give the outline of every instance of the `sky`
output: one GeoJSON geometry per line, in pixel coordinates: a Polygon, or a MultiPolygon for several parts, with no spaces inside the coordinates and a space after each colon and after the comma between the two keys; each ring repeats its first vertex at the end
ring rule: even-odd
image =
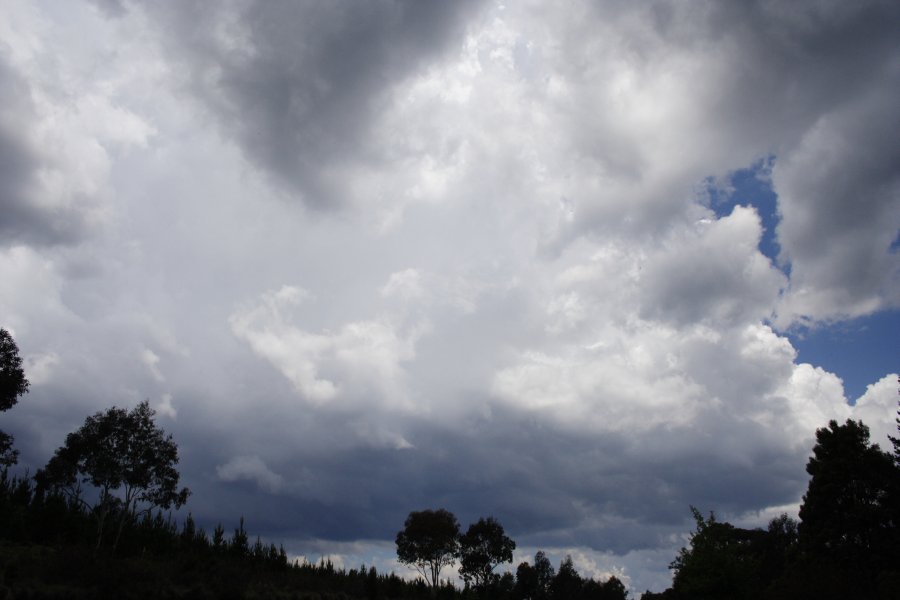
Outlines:
{"type": "Polygon", "coordinates": [[[872,0],[584,2],[273,0],[64,2],[11,0],[0,4],[0,319],[18,343],[32,389],[0,422],[16,439],[22,472],[34,473],[89,413],[148,400],[179,446],[182,482],[194,491],[187,508],[202,525],[246,526],[297,556],[410,572],[396,563],[393,540],[409,511],[441,507],[455,512],[463,526],[492,514],[518,543],[514,565],[543,548],[555,563],[570,553],[583,576],[619,576],[636,593],[669,585],[668,565],[692,528],[690,505],[742,526],[762,526],[782,512],[797,515],[816,429],[832,419],[862,418],[883,445],[896,417],[900,294],[900,50],[898,2],[872,0]]]}

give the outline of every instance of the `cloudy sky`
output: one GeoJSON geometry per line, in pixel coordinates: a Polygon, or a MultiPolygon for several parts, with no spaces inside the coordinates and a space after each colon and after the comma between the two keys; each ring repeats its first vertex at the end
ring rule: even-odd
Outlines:
{"type": "Polygon", "coordinates": [[[25,360],[32,391],[1,419],[21,450],[20,469],[35,471],[90,412],[150,400],[161,424],[180,444],[183,481],[194,491],[189,510],[208,527],[246,517],[249,529],[285,546],[291,554],[392,568],[394,536],[410,510],[446,507],[465,525],[481,516],[495,515],[518,543],[517,562],[544,548],[555,560],[570,552],[583,575],[619,574],[635,591],[669,584],[667,567],[690,527],[689,504],[749,526],[798,507],[815,430],[831,419],[862,418],[882,441],[896,416],[900,293],[900,37],[900,5],[891,1],[717,2],[431,2],[405,1],[37,2],[12,0],[0,6],[0,325],[12,331],[25,360]]]}

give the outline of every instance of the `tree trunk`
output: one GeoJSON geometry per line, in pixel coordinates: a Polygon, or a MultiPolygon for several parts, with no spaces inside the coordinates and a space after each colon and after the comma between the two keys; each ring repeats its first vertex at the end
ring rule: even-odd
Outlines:
{"type": "Polygon", "coordinates": [[[123,508],[122,513],[119,519],[117,530],[112,549],[112,554],[115,555],[125,523],[128,518],[132,516],[132,500],[128,499],[129,492],[126,492],[126,502],[123,508]]]}
{"type": "Polygon", "coordinates": [[[101,547],[103,532],[105,526],[105,522],[109,512],[108,495],[105,490],[101,495],[101,499],[98,507],[99,509],[97,515],[98,520],[97,541],[94,550],[94,556],[98,553],[101,547]]]}

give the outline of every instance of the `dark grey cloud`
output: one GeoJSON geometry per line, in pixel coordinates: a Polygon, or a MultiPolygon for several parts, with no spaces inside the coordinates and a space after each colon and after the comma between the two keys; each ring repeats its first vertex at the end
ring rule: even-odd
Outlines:
{"type": "MultiPolygon", "coordinates": [[[[584,207],[569,236],[599,231],[604,236],[624,231],[649,231],[659,236],[681,208],[678,196],[703,177],[743,168],[770,154],[788,161],[809,130],[828,114],[854,102],[867,90],[895,88],[898,48],[893,31],[900,15],[895,5],[877,0],[844,6],[828,2],[798,2],[787,5],[769,2],[682,3],[658,2],[637,6],[616,2],[591,3],[590,17],[561,25],[563,62],[561,69],[568,82],[585,87],[584,102],[592,102],[598,112],[592,113],[589,104],[579,108],[571,127],[576,143],[573,154],[594,160],[597,171],[624,174],[643,185],[631,190],[632,201],[619,203],[606,198],[597,204],[573,194],[584,207]],[[660,112],[667,120],[654,122],[660,129],[632,130],[644,134],[637,137],[624,136],[603,117],[604,97],[591,97],[590,88],[601,89],[614,77],[584,69],[600,46],[633,66],[637,76],[661,107],[678,98],[673,110],[660,112]],[[656,182],[655,168],[659,159],[680,163],[681,168],[656,182]],[[592,39],[598,24],[609,25],[607,43],[592,39]],[[683,138],[670,141],[665,134],[675,121],[684,124],[675,128],[683,138]],[[668,155],[647,150],[647,142],[669,146],[668,155]]],[[[869,124],[883,123],[887,115],[869,115],[869,124]]],[[[843,206],[854,202],[843,196],[843,206]]]]}
{"type": "Polygon", "coordinates": [[[64,214],[56,214],[52,206],[47,206],[37,179],[40,169],[46,165],[35,143],[33,129],[38,122],[31,99],[31,89],[28,83],[6,59],[5,53],[0,52],[0,237],[3,245],[28,242],[41,244],[70,241],[76,232],[64,214]]]}
{"type": "MultiPolygon", "coordinates": [[[[32,393],[3,419],[22,447],[22,469],[36,469],[89,412],[148,399],[181,448],[183,481],[195,491],[188,508],[208,529],[221,521],[229,530],[243,514],[251,531],[316,552],[368,543],[387,549],[409,510],[444,506],[465,524],[492,513],[523,547],[595,552],[637,564],[646,556],[665,580],[677,536],[690,528],[688,504],[749,523],[800,501],[814,427],[852,414],[837,376],[797,362],[794,350],[765,320],[803,286],[815,301],[780,311],[825,316],[886,305],[896,262],[885,249],[896,238],[895,59],[896,37],[886,24],[898,10],[885,3],[603,3],[552,5],[398,2],[241,2],[224,4],[100,2],[100,10],[33,8],[45,30],[14,13],[37,40],[1,65],[0,149],[3,197],[0,308],[34,370],[32,393]],[[758,251],[760,222],[749,207],[717,217],[697,194],[697,184],[753,163],[774,155],[773,183],[780,205],[779,241],[793,269],[785,276],[758,251]],[[110,225],[83,236],[84,205],[115,209],[110,225]],[[52,197],[36,183],[48,167],[66,194],[52,197]],[[361,204],[372,190],[392,227],[372,226],[379,212],[361,204]],[[67,192],[87,190],[112,201],[95,205],[67,192]],[[340,215],[310,214],[285,196],[324,212],[348,204],[340,215]],[[35,145],[34,132],[61,134],[35,145]]],[[[866,419],[892,413],[894,399],[884,392],[866,405],[866,419]]]]}
{"type": "MultiPolygon", "coordinates": [[[[0,210],[0,245],[20,244],[37,246],[72,245],[96,233],[109,221],[114,211],[110,205],[107,176],[110,156],[107,151],[110,146],[128,146],[131,134],[139,130],[138,138],[144,137],[149,130],[129,112],[120,110],[109,101],[99,102],[97,96],[85,91],[86,83],[56,56],[47,57],[34,49],[42,47],[37,41],[30,40],[34,47],[22,49],[0,45],[0,210]]],[[[29,33],[17,31],[13,24],[13,40],[29,33]]]]}
{"type": "Polygon", "coordinates": [[[298,197],[309,207],[324,209],[338,207],[345,201],[340,192],[345,176],[340,165],[357,162],[377,168],[387,159],[368,139],[368,127],[373,117],[386,108],[392,86],[425,67],[447,48],[459,44],[468,18],[480,2],[473,0],[453,3],[382,0],[363,3],[345,1],[273,2],[245,2],[238,8],[196,3],[147,4],[146,10],[159,20],[165,42],[173,47],[173,60],[185,68],[188,88],[204,105],[224,133],[239,144],[247,159],[273,176],[289,196],[298,197]]]}
{"type": "Polygon", "coordinates": [[[87,0],[92,4],[96,6],[103,14],[109,17],[119,17],[124,16],[127,10],[123,0],[87,0]]]}
{"type": "MultiPolygon", "coordinates": [[[[213,477],[215,462],[242,445],[210,435],[210,426],[191,422],[185,413],[169,427],[181,441],[185,481],[196,492],[190,508],[204,523],[243,515],[255,530],[270,536],[348,541],[392,539],[410,510],[441,506],[453,511],[464,525],[486,515],[495,515],[521,544],[579,547],[620,554],[655,547],[663,533],[680,530],[691,504],[733,514],[794,501],[802,482],[802,467],[807,451],[800,448],[786,456],[781,448],[762,449],[771,439],[771,432],[724,420],[676,428],[657,428],[637,436],[624,434],[572,435],[508,411],[472,425],[465,434],[426,422],[411,425],[413,448],[403,449],[349,447],[345,449],[328,448],[314,438],[293,447],[290,460],[271,460],[269,465],[284,478],[284,489],[269,494],[251,481],[223,483],[213,477]],[[723,430],[723,426],[739,436],[735,451],[748,453],[739,459],[721,448],[722,441],[703,432],[723,430]]],[[[316,417],[314,427],[333,439],[353,436],[343,419],[316,417]]],[[[259,424],[244,420],[246,428],[258,431],[259,424]]],[[[296,436],[303,439],[308,433],[298,426],[296,436]]],[[[277,432],[268,439],[280,440],[277,432]]]]}
{"type": "Polygon", "coordinates": [[[795,292],[792,311],[815,318],[822,313],[836,317],[864,314],[876,308],[896,306],[900,295],[900,256],[891,250],[900,222],[900,154],[892,132],[900,128],[900,119],[892,101],[900,92],[900,76],[896,72],[884,74],[881,89],[848,103],[824,117],[809,133],[800,147],[774,169],[773,179],[782,196],[781,207],[783,218],[777,230],[783,249],[781,259],[793,266],[791,277],[795,292]]]}

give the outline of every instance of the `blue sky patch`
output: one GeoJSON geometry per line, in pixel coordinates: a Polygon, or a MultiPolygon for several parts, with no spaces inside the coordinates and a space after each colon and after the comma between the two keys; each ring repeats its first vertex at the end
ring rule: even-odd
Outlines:
{"type": "Polygon", "coordinates": [[[776,235],[776,228],[780,220],[777,204],[777,195],[772,188],[771,179],[771,171],[775,158],[771,156],[757,162],[749,168],[734,171],[725,179],[708,178],[706,182],[706,190],[709,200],[709,205],[719,218],[729,215],[735,206],[740,205],[745,206],[750,205],[755,208],[761,219],[764,230],[759,245],[759,250],[788,275],[790,266],[777,263],[780,247],[776,235]]]}
{"type": "MultiPolygon", "coordinates": [[[[874,383],[885,375],[900,370],[900,361],[897,354],[896,332],[900,332],[900,311],[890,311],[826,325],[818,325],[814,328],[798,328],[785,332],[798,353],[797,361],[823,368],[838,375],[843,380],[847,399],[852,403],[864,393],[867,385],[874,383]]],[[[778,264],[780,248],[776,234],[776,228],[780,220],[778,209],[778,197],[771,185],[771,170],[776,157],[767,157],[748,168],[735,171],[724,179],[708,178],[706,182],[709,205],[719,218],[729,215],[736,205],[751,205],[758,211],[764,229],[759,246],[760,251],[790,278],[790,264],[778,264]]],[[[891,247],[892,251],[900,251],[900,233],[891,247]]]]}
{"type": "Polygon", "coordinates": [[[874,383],[888,374],[900,371],[900,358],[897,351],[897,334],[900,330],[900,310],[878,312],[872,315],[813,329],[788,332],[788,337],[798,353],[798,361],[812,364],[834,373],[843,379],[846,397],[852,404],[864,393],[867,385],[874,383]]]}

